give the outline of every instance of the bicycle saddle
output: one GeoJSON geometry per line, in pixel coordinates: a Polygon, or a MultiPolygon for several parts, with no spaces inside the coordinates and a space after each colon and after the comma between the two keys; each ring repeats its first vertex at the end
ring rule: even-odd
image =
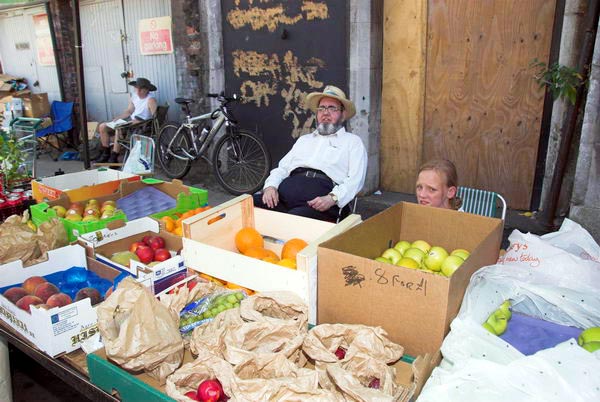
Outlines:
{"type": "Polygon", "coordinates": [[[186,98],[176,98],[175,101],[177,104],[186,105],[192,103],[196,102],[195,101],[194,99],[186,98]]]}

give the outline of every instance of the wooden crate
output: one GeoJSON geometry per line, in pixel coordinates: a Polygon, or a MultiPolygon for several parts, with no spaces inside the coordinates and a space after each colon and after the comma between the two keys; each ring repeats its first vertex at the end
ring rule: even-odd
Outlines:
{"type": "Polygon", "coordinates": [[[361,222],[360,215],[351,215],[337,224],[272,211],[254,207],[252,196],[242,195],[234,199],[183,221],[183,255],[186,267],[257,291],[289,290],[297,294],[309,305],[309,323],[316,324],[317,273],[317,245],[345,231],[361,222]],[[279,255],[284,242],[292,238],[300,238],[308,242],[308,246],[297,255],[297,270],[290,269],[239,254],[235,245],[235,234],[244,227],[253,227],[265,237],[265,248],[272,250],[279,255]]]}

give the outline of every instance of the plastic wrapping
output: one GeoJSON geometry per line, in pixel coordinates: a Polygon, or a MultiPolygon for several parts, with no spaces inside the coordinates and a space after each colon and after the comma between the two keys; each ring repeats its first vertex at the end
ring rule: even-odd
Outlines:
{"type": "Polygon", "coordinates": [[[418,401],[521,400],[562,401],[600,400],[600,352],[590,353],[578,346],[575,339],[571,339],[527,357],[504,340],[488,332],[481,325],[504,300],[511,299],[514,312],[560,325],[581,328],[600,326],[600,264],[594,260],[600,249],[585,230],[567,219],[559,231],[542,237],[514,231],[509,238],[511,245],[506,254],[497,265],[482,268],[471,278],[459,314],[451,324],[451,329],[442,346],[443,363],[433,372],[418,401]]]}

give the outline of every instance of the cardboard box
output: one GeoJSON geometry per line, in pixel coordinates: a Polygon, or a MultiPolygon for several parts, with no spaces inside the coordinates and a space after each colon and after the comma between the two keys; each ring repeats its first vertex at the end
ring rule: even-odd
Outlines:
{"type": "MultiPolygon", "coordinates": [[[[174,401],[166,393],[165,386],[160,384],[157,380],[145,373],[130,373],[111,362],[107,358],[104,348],[87,355],[87,365],[90,381],[104,391],[113,395],[118,394],[120,401],[174,401]]],[[[404,357],[394,365],[396,372],[396,382],[405,387],[407,391],[398,402],[405,402],[416,400],[432,371],[440,363],[441,357],[439,351],[432,355],[419,356],[415,359],[404,357]]],[[[190,351],[185,349],[182,365],[191,362],[195,359],[190,351]]]]}
{"type": "MultiPolygon", "coordinates": [[[[53,356],[78,349],[83,341],[93,336],[98,332],[96,311],[91,305],[89,297],[62,307],[58,307],[48,310],[37,308],[32,308],[30,313],[20,309],[0,294],[0,318],[17,332],[47,354],[53,356]]],[[[0,266],[0,287],[17,286],[32,276],[42,276],[65,270],[74,266],[80,266],[96,272],[99,276],[112,281],[120,272],[86,257],[85,249],[78,245],[71,245],[58,249],[49,251],[47,261],[24,268],[21,261],[17,261],[0,266]]]]}
{"type": "Polygon", "coordinates": [[[338,224],[316,220],[254,207],[252,197],[248,195],[243,195],[183,221],[183,254],[186,267],[256,291],[288,290],[297,294],[309,305],[309,322],[314,324],[316,320],[317,247],[322,242],[344,231],[360,222],[360,215],[351,215],[338,224]],[[284,242],[293,238],[304,239],[309,245],[297,257],[297,270],[289,269],[239,254],[235,244],[235,234],[244,227],[255,227],[265,238],[265,247],[280,255],[284,242]]]}
{"type": "Polygon", "coordinates": [[[36,179],[32,181],[32,187],[33,197],[38,203],[58,199],[61,193],[66,193],[72,202],[76,202],[111,194],[118,190],[122,180],[133,181],[139,181],[141,176],[105,168],[100,169],[90,170],[50,177],[36,179]]]}
{"type": "Polygon", "coordinates": [[[176,253],[182,249],[182,241],[180,237],[163,230],[158,222],[150,218],[143,218],[125,223],[121,221],[110,222],[105,229],[85,234],[79,237],[80,244],[84,245],[88,251],[88,255],[107,265],[115,268],[121,271],[128,272],[137,277],[138,281],[151,288],[156,295],[186,278],[187,272],[182,256],[176,253]],[[130,266],[124,266],[109,259],[115,252],[127,251],[134,242],[141,241],[145,235],[157,235],[165,239],[165,248],[172,251],[172,257],[152,267],[137,261],[131,261],[130,266]]]}
{"type": "Polygon", "coordinates": [[[28,117],[38,118],[46,116],[50,114],[50,106],[47,93],[19,93],[12,96],[18,97],[23,99],[23,116],[28,117]]]}
{"type": "Polygon", "coordinates": [[[319,246],[318,253],[318,323],[352,323],[383,327],[394,341],[404,346],[407,353],[414,356],[431,353],[439,349],[452,321],[458,312],[467,286],[473,273],[481,267],[496,264],[502,239],[503,221],[455,211],[402,202],[380,213],[319,246]],[[449,252],[460,247],[469,250],[472,254],[459,269],[449,278],[440,275],[379,262],[374,260],[387,248],[393,246],[398,240],[424,240],[433,245],[443,246],[449,252]]]}

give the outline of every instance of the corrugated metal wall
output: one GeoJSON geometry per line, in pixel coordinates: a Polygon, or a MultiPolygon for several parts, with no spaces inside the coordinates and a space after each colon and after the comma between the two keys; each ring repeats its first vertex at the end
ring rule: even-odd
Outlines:
{"type": "MultiPolygon", "coordinates": [[[[177,92],[174,54],[145,56],[140,54],[138,39],[138,23],[140,19],[164,16],[169,16],[171,12],[170,0],[123,0],[115,0],[101,1],[81,1],[81,22],[86,94],[89,119],[97,121],[107,120],[122,112],[126,108],[128,99],[127,93],[131,88],[126,85],[126,80],[121,77],[121,73],[128,70],[134,72],[133,80],[137,77],[147,77],[159,88],[155,95],[160,105],[167,102],[172,105],[177,92]],[[123,51],[121,35],[127,33],[123,51]]],[[[172,106],[170,114],[177,111],[172,106]]]]}
{"type": "Polygon", "coordinates": [[[42,66],[38,64],[35,32],[33,21],[33,15],[46,12],[44,6],[24,9],[13,10],[0,14],[0,58],[4,73],[16,76],[25,77],[29,84],[29,88],[35,93],[46,92],[50,101],[61,99],[56,66],[42,66]],[[37,81],[39,86],[32,86],[37,81]]]}
{"type": "Polygon", "coordinates": [[[176,72],[174,54],[168,54],[145,56],[140,54],[139,41],[138,23],[140,19],[154,18],[171,15],[171,4],[170,0],[124,0],[125,16],[125,20],[127,35],[127,48],[130,64],[130,69],[134,72],[134,77],[145,77],[151,80],[158,88],[156,95],[159,104],[164,104],[168,102],[170,106],[169,115],[172,118],[176,118],[178,114],[178,109],[173,101],[177,94],[176,72]]]}

